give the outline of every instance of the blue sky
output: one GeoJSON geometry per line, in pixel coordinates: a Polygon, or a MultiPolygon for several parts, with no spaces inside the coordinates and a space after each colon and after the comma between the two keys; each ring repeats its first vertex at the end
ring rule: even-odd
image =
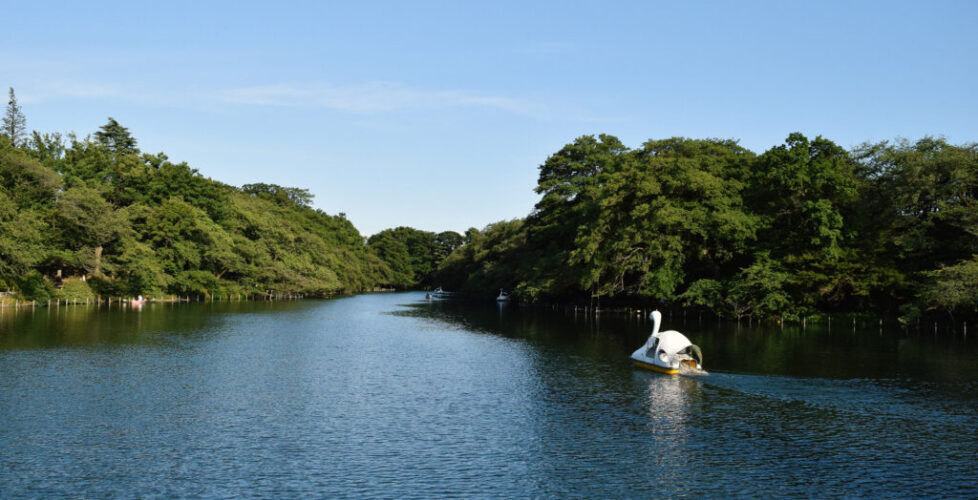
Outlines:
{"type": "Polygon", "coordinates": [[[345,212],[365,236],[400,224],[433,231],[464,229],[527,215],[535,202],[537,169],[547,156],[582,134],[610,133],[635,148],[648,139],[676,136],[733,138],[758,153],[778,144],[792,131],[824,136],[847,148],[868,141],[941,134],[954,143],[978,141],[978,1],[724,2],[175,2],[7,3],[0,38],[0,86],[15,89],[31,129],[91,134],[111,116],[130,129],[145,152],[166,152],[173,161],[185,161],[205,175],[235,186],[258,181],[311,189],[316,206],[329,213],[345,212]]]}

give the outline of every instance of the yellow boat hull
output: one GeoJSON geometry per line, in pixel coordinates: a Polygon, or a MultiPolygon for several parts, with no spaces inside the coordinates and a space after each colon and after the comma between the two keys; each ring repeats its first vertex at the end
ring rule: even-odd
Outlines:
{"type": "Polygon", "coordinates": [[[631,358],[632,362],[636,367],[665,374],[670,374],[670,375],[679,373],[679,369],[674,369],[661,367],[653,364],[647,363],[631,358]]]}

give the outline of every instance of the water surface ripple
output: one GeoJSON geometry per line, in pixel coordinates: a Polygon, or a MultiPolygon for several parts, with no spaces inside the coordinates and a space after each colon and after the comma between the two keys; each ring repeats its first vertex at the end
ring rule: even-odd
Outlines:
{"type": "Polygon", "coordinates": [[[866,497],[978,497],[978,372],[974,342],[898,332],[778,331],[694,322],[671,324],[705,348],[708,377],[663,376],[632,369],[625,356],[645,339],[650,325],[638,318],[589,319],[488,305],[477,306],[425,301],[422,293],[365,295],[328,301],[174,305],[151,304],[141,310],[66,308],[5,313],[0,319],[0,498],[266,497],[421,498],[733,496],[866,497]]]}

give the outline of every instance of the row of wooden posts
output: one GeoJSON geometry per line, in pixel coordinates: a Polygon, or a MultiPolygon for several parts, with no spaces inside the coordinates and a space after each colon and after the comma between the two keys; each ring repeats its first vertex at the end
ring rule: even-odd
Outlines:
{"type": "MultiPolygon", "coordinates": [[[[573,312],[575,316],[581,314],[588,316],[597,316],[603,313],[625,314],[647,318],[652,309],[648,308],[618,308],[614,309],[585,306],[570,306],[555,304],[551,305],[553,311],[573,312]]],[[[254,296],[235,294],[224,296],[172,296],[168,299],[153,301],[166,303],[179,302],[202,302],[256,300],[254,296]]],[[[118,304],[128,303],[131,299],[109,297],[103,301],[100,296],[93,299],[87,298],[83,301],[64,299],[64,305],[98,305],[105,304],[111,306],[113,300],[118,304]]],[[[262,300],[300,300],[306,297],[302,294],[265,294],[260,296],[262,300]]],[[[15,301],[13,306],[5,304],[0,304],[0,311],[5,307],[37,307],[37,301],[23,304],[15,301]]],[[[62,304],[61,299],[55,299],[52,304],[51,299],[41,305],[58,307],[62,304]]],[[[962,326],[963,335],[967,337],[967,321],[963,321],[962,326]]],[[[827,316],[827,325],[830,331],[832,327],[832,316],[827,316]]],[[[666,308],[667,319],[672,319],[672,308],[666,308]]],[[[686,321],[687,309],[683,308],[682,312],[684,325],[686,321]]],[[[938,322],[934,321],[933,325],[934,333],[938,334],[938,322]]],[[[807,318],[802,318],[802,328],[807,329],[807,318]]],[[[854,316],[852,320],[853,331],[857,326],[857,320],[854,316]]],[[[702,310],[698,310],[698,320],[702,323],[702,310]]],[[[882,330],[884,322],[880,317],[878,327],[882,330]]],[[[777,320],[783,330],[785,321],[777,320]]],[[[748,324],[752,326],[753,318],[748,317],[748,324]]],[[[918,319],[916,328],[920,330],[920,323],[918,319]]]]}
{"type": "MultiPolygon", "coordinates": [[[[255,300],[300,300],[305,298],[304,294],[269,294],[257,296],[251,296],[239,294],[222,296],[172,296],[166,299],[153,299],[149,301],[161,303],[190,302],[213,302],[255,300]]],[[[108,297],[104,299],[100,297],[88,298],[83,301],[78,299],[50,299],[45,302],[30,301],[26,302],[14,301],[13,305],[0,303],[0,309],[7,308],[34,308],[39,306],[56,307],[74,305],[97,305],[127,304],[131,302],[132,298],[108,297]]]]}
{"type": "MultiPolygon", "coordinates": [[[[602,314],[624,314],[646,318],[654,308],[601,308],[586,306],[552,304],[550,308],[554,311],[559,311],[567,313],[573,312],[575,316],[579,314],[596,317],[602,314]]],[[[961,323],[961,331],[965,337],[968,332],[968,325],[966,320],[961,323]]],[[[673,313],[672,308],[665,308],[664,312],[667,320],[671,320],[673,313]]],[[[933,321],[933,331],[936,335],[939,330],[939,322],[933,321]]],[[[683,325],[687,322],[687,309],[682,309],[683,325]]],[[[832,327],[832,316],[827,316],[827,326],[830,331],[832,327]]],[[[802,317],[801,323],[802,329],[807,329],[807,318],[802,317]]],[[[878,318],[878,328],[882,331],[884,324],[884,319],[878,318]]],[[[853,317],[852,322],[853,331],[857,328],[857,318],[853,317]]],[[[698,310],[698,321],[702,322],[703,310],[698,310]]],[[[783,330],[785,321],[778,319],[777,322],[783,330]]],[[[748,325],[752,327],[754,319],[748,316],[748,325]]],[[[917,331],[921,327],[919,318],[916,324],[917,331]]],[[[760,324],[762,320],[756,320],[760,324]]]]}

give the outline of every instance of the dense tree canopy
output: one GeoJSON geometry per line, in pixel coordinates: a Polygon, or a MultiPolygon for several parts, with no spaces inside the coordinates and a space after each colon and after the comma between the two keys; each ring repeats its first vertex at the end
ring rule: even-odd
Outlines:
{"type": "Polygon", "coordinates": [[[89,141],[36,132],[18,148],[4,135],[0,135],[0,286],[19,292],[22,298],[38,300],[83,289],[102,295],[254,295],[295,293],[318,294],[369,289],[393,282],[392,269],[366,245],[361,235],[343,215],[332,216],[310,207],[312,195],[305,189],[253,183],[240,190],[204,177],[184,163],[171,163],[164,154],[141,154],[128,130],[112,119],[89,141]]]}
{"type": "Polygon", "coordinates": [[[632,298],[697,305],[729,317],[757,316],[796,319],[818,311],[870,311],[901,314],[904,319],[936,311],[974,316],[978,310],[978,145],[954,146],[938,138],[862,145],[850,152],[822,137],[811,139],[794,132],[782,143],[757,156],[730,140],[673,138],[647,141],[640,149],[629,149],[611,135],[579,137],[541,164],[537,191],[542,197],[526,220],[503,222],[469,232],[467,242],[444,260],[434,278],[459,289],[489,293],[498,287],[512,288],[521,300],[592,300],[597,297],[632,298]]]}
{"type": "Polygon", "coordinates": [[[648,141],[632,150],[610,135],[581,136],[549,157],[541,166],[536,191],[541,197],[527,218],[500,222],[461,234],[449,231],[435,233],[404,227],[384,230],[365,240],[343,214],[333,216],[312,208],[312,193],[302,188],[256,183],[237,188],[207,178],[184,163],[173,163],[163,154],[141,153],[128,130],[112,118],[90,140],[56,134],[0,133],[0,285],[27,299],[98,293],[111,295],[327,293],[391,286],[399,288],[443,286],[450,289],[488,294],[505,287],[522,301],[621,299],[674,302],[706,308],[722,316],[796,319],[820,311],[872,311],[909,318],[937,312],[965,316],[978,314],[978,144],[953,145],[940,138],[865,144],[849,151],[824,138],[790,134],[784,142],[758,155],[730,140],[674,138],[648,141]]]}
{"type": "Polygon", "coordinates": [[[368,246],[391,268],[392,280],[387,284],[403,288],[421,286],[433,286],[431,276],[445,258],[463,243],[463,236],[449,230],[438,234],[407,227],[399,227],[379,232],[368,239],[368,246]]]}

